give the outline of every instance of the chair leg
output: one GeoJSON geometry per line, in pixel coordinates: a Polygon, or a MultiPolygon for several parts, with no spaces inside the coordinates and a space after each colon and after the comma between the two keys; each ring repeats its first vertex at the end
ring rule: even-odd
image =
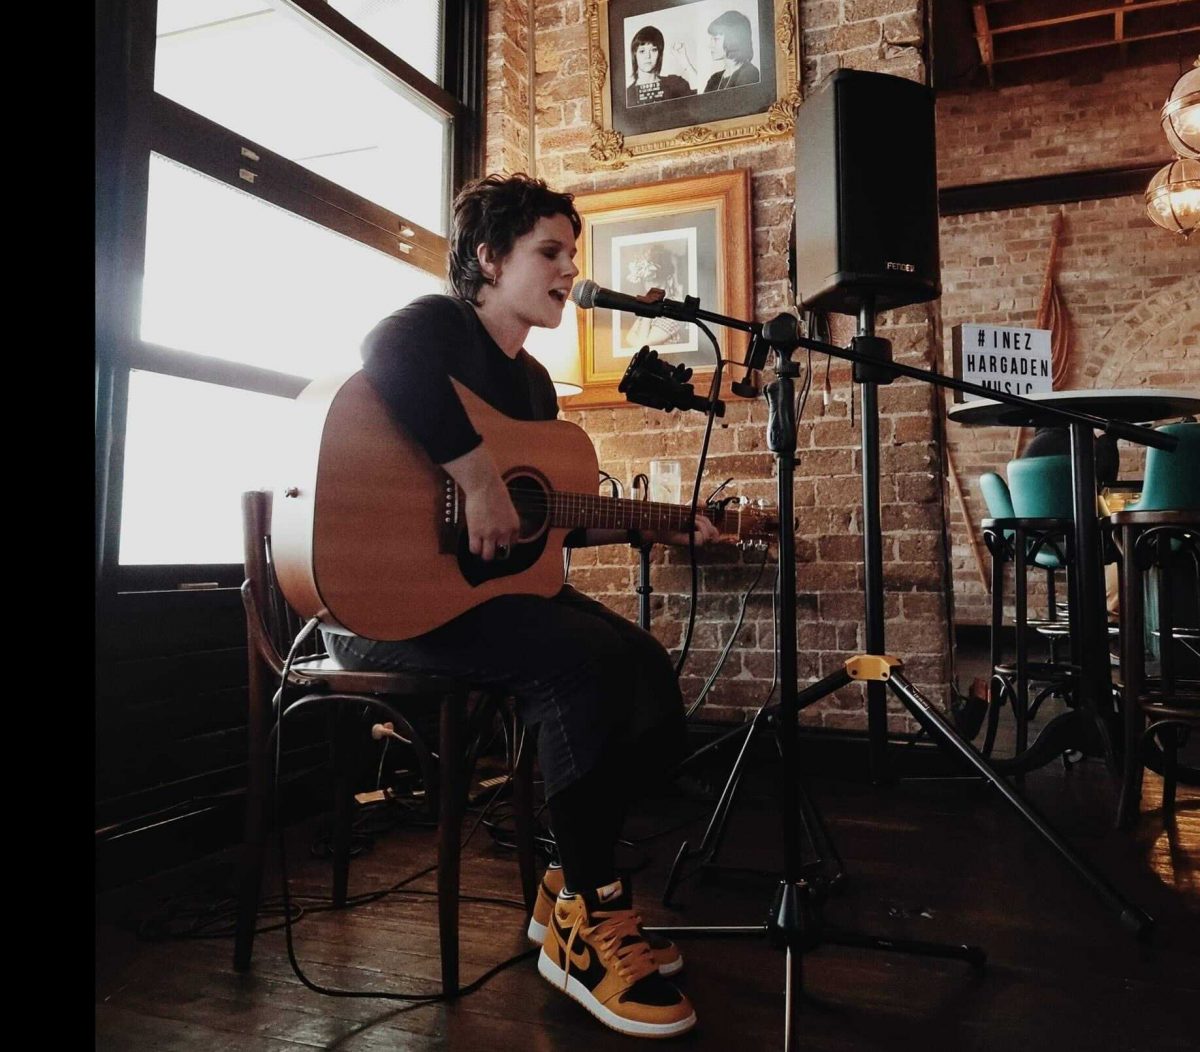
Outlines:
{"type": "Polygon", "coordinates": [[[337,704],[333,713],[331,734],[333,770],[333,795],[332,861],[333,865],[332,898],[334,908],[343,908],[347,900],[354,787],[352,782],[354,745],[353,734],[355,728],[354,713],[349,706],[337,704]]]}
{"type": "MultiPolygon", "coordinates": [[[[1016,532],[1017,544],[1015,550],[1014,565],[1016,653],[1015,659],[1016,671],[1016,686],[1012,701],[1016,727],[1016,739],[1015,756],[1024,753],[1028,746],[1028,693],[1029,689],[1028,668],[1029,661],[1027,631],[1027,576],[1026,545],[1024,532],[1018,528],[1016,532]]],[[[1016,777],[1019,783],[1023,780],[1023,775],[1019,773],[1016,777]]]]}
{"type": "Polygon", "coordinates": [[[536,897],[535,827],[533,809],[533,735],[523,728],[521,735],[513,773],[513,801],[516,831],[516,843],[523,899],[528,913],[532,914],[536,897]]]}
{"type": "Polygon", "coordinates": [[[438,892],[439,932],[443,994],[452,997],[459,992],[459,966],[458,943],[460,876],[460,842],[465,800],[465,787],[462,775],[467,699],[465,693],[444,699],[440,715],[438,859],[438,892]]]}
{"type": "Polygon", "coordinates": [[[986,729],[982,752],[983,756],[990,756],[994,743],[998,725],[1000,707],[1003,702],[1003,689],[996,670],[1002,659],[1001,636],[1003,625],[1004,575],[1003,538],[998,536],[992,551],[991,578],[991,618],[989,636],[989,648],[990,670],[988,688],[988,707],[986,729]]]}
{"type": "Polygon", "coordinates": [[[1163,785],[1162,810],[1164,821],[1170,821],[1175,815],[1176,788],[1178,779],[1178,757],[1179,727],[1169,725],[1161,728],[1159,735],[1163,752],[1163,785]]]}
{"type": "Polygon", "coordinates": [[[1120,596],[1121,625],[1120,634],[1123,734],[1122,779],[1116,819],[1117,828],[1128,828],[1135,824],[1139,815],[1143,773],[1143,737],[1145,726],[1145,715],[1139,701],[1143,685],[1144,660],[1142,579],[1136,565],[1133,531],[1123,530],[1121,539],[1120,596]]]}
{"type": "Polygon", "coordinates": [[[268,739],[271,710],[267,670],[252,648],[249,665],[247,740],[247,784],[243,842],[238,862],[237,893],[237,913],[235,930],[234,969],[239,972],[246,972],[250,966],[260,898],[266,839],[270,786],[270,758],[268,750],[268,739]]]}

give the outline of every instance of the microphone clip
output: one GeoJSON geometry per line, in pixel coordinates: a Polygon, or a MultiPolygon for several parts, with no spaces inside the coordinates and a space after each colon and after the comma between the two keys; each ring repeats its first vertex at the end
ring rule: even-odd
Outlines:
{"type": "Polygon", "coordinates": [[[720,399],[712,400],[696,395],[690,382],[693,370],[682,364],[671,365],[659,358],[658,353],[644,345],[634,356],[618,386],[618,391],[626,396],[628,401],[665,411],[684,410],[712,411],[718,416],[724,416],[725,406],[720,399]]]}

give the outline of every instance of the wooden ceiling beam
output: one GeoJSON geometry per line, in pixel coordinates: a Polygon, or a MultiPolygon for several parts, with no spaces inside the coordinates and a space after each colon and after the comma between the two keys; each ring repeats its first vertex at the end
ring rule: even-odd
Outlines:
{"type": "MultiPolygon", "coordinates": [[[[1059,48],[1008,56],[994,57],[992,62],[996,65],[1019,62],[1106,47],[1116,46],[1117,40],[1109,39],[1102,41],[1098,41],[1059,48]]],[[[1121,43],[1125,45],[1138,42],[1174,36],[1178,35],[1178,30],[1172,29],[1162,31],[1133,35],[1126,35],[1121,43]]]]}
{"type": "MultiPolygon", "coordinates": [[[[1122,4],[1117,5],[1109,4],[1080,12],[1024,22],[989,27],[989,33],[994,36],[1033,29],[1066,24],[1104,16],[1117,16],[1119,27],[1125,14],[1158,8],[1178,5],[1179,0],[1125,0],[1122,4]]],[[[976,11],[981,7],[986,8],[986,4],[975,4],[976,11]]],[[[986,22],[986,10],[983,16],[986,22]]],[[[976,21],[978,29],[978,15],[976,21]]]]}
{"type": "Polygon", "coordinates": [[[986,70],[989,86],[994,87],[994,52],[985,3],[973,3],[973,11],[976,33],[976,38],[982,63],[986,70]]]}

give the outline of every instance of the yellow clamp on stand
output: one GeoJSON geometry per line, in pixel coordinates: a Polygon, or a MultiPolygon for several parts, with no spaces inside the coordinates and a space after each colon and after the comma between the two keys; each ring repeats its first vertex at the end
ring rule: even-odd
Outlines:
{"type": "Polygon", "coordinates": [[[891,668],[902,668],[902,660],[887,655],[877,656],[868,654],[855,656],[845,662],[845,668],[848,675],[854,680],[873,681],[886,681],[891,677],[891,668]]]}

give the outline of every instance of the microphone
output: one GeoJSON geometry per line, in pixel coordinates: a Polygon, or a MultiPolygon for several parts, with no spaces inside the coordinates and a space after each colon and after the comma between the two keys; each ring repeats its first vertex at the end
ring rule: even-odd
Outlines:
{"type": "Polygon", "coordinates": [[[696,320],[699,301],[697,297],[687,297],[682,303],[663,298],[649,302],[630,295],[603,288],[591,279],[583,279],[575,284],[569,296],[580,309],[602,308],[633,313],[647,318],[664,317],[685,321],[696,320]]]}

